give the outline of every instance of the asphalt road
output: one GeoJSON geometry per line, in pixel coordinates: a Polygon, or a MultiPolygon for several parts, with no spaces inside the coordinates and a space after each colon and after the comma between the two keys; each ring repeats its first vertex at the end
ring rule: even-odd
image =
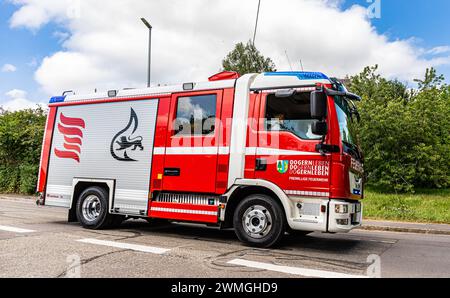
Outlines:
{"type": "Polygon", "coordinates": [[[367,276],[368,268],[371,276],[381,271],[381,277],[450,277],[450,236],[368,231],[357,230],[347,234],[331,234],[313,233],[305,237],[286,236],[281,246],[276,249],[255,249],[244,246],[236,238],[232,230],[220,231],[215,228],[191,225],[170,224],[151,225],[142,220],[125,221],[119,229],[99,231],[85,230],[77,224],[67,223],[67,213],[65,209],[36,206],[32,200],[17,199],[0,199],[0,277],[201,277],[335,277],[367,276]]]}

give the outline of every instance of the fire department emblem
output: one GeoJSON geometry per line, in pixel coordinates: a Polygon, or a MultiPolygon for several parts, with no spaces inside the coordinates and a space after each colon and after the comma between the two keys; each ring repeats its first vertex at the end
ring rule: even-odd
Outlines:
{"type": "Polygon", "coordinates": [[[131,107],[130,119],[126,127],[115,135],[111,142],[110,149],[111,154],[113,158],[119,161],[131,162],[138,161],[130,157],[129,158],[130,151],[132,152],[138,149],[143,152],[144,148],[142,144],[143,139],[142,136],[133,136],[138,128],[139,123],[137,115],[131,107]]]}
{"type": "Polygon", "coordinates": [[[284,174],[288,171],[289,163],[289,161],[287,160],[280,160],[278,161],[277,162],[277,169],[279,173],[284,174]]]}
{"type": "Polygon", "coordinates": [[[86,128],[84,119],[78,118],[67,117],[61,112],[59,119],[58,127],[58,131],[64,136],[64,140],[63,147],[65,149],[60,150],[56,148],[54,150],[55,155],[59,158],[64,159],[73,159],[79,163],[80,159],[81,149],[83,137],[83,130],[86,128]]]}

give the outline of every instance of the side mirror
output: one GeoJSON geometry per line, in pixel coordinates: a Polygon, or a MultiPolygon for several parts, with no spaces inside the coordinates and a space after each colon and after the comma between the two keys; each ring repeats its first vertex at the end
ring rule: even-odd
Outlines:
{"type": "Polygon", "coordinates": [[[328,131],[328,129],[327,122],[323,121],[316,121],[312,123],[312,128],[311,126],[312,133],[319,136],[323,136],[327,135],[328,131]]]}
{"type": "Polygon", "coordinates": [[[183,131],[183,127],[184,129],[183,125],[179,125],[178,128],[175,129],[174,134],[176,135],[183,131]]]}
{"type": "Polygon", "coordinates": [[[325,92],[321,91],[313,91],[311,94],[310,103],[311,101],[310,107],[311,105],[311,113],[312,119],[320,120],[324,119],[327,115],[327,96],[325,92]]]}

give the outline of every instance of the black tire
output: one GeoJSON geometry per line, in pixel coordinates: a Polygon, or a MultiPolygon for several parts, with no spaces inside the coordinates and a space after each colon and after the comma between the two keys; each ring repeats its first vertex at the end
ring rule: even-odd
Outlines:
{"type": "Polygon", "coordinates": [[[233,218],[233,223],[236,234],[240,241],[250,246],[262,248],[266,248],[274,246],[280,241],[284,234],[285,230],[285,215],[282,206],[271,197],[263,194],[256,194],[246,197],[236,208],[233,218]]]}
{"type": "Polygon", "coordinates": [[[108,194],[106,190],[100,187],[90,187],[83,191],[77,200],[76,211],[77,216],[78,220],[84,228],[97,230],[98,229],[105,229],[113,225],[114,221],[118,218],[109,214],[108,209],[108,194]],[[89,204],[93,199],[97,204],[89,204]],[[99,213],[96,217],[93,213],[99,213]]]}

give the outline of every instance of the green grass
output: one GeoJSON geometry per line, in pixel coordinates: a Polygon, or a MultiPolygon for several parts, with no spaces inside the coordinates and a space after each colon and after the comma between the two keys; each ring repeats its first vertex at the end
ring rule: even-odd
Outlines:
{"type": "Polygon", "coordinates": [[[411,222],[440,223],[450,224],[450,189],[440,190],[422,190],[418,191],[414,194],[401,194],[385,193],[372,189],[365,190],[365,199],[363,200],[364,208],[364,217],[368,219],[387,220],[411,222]]]}

